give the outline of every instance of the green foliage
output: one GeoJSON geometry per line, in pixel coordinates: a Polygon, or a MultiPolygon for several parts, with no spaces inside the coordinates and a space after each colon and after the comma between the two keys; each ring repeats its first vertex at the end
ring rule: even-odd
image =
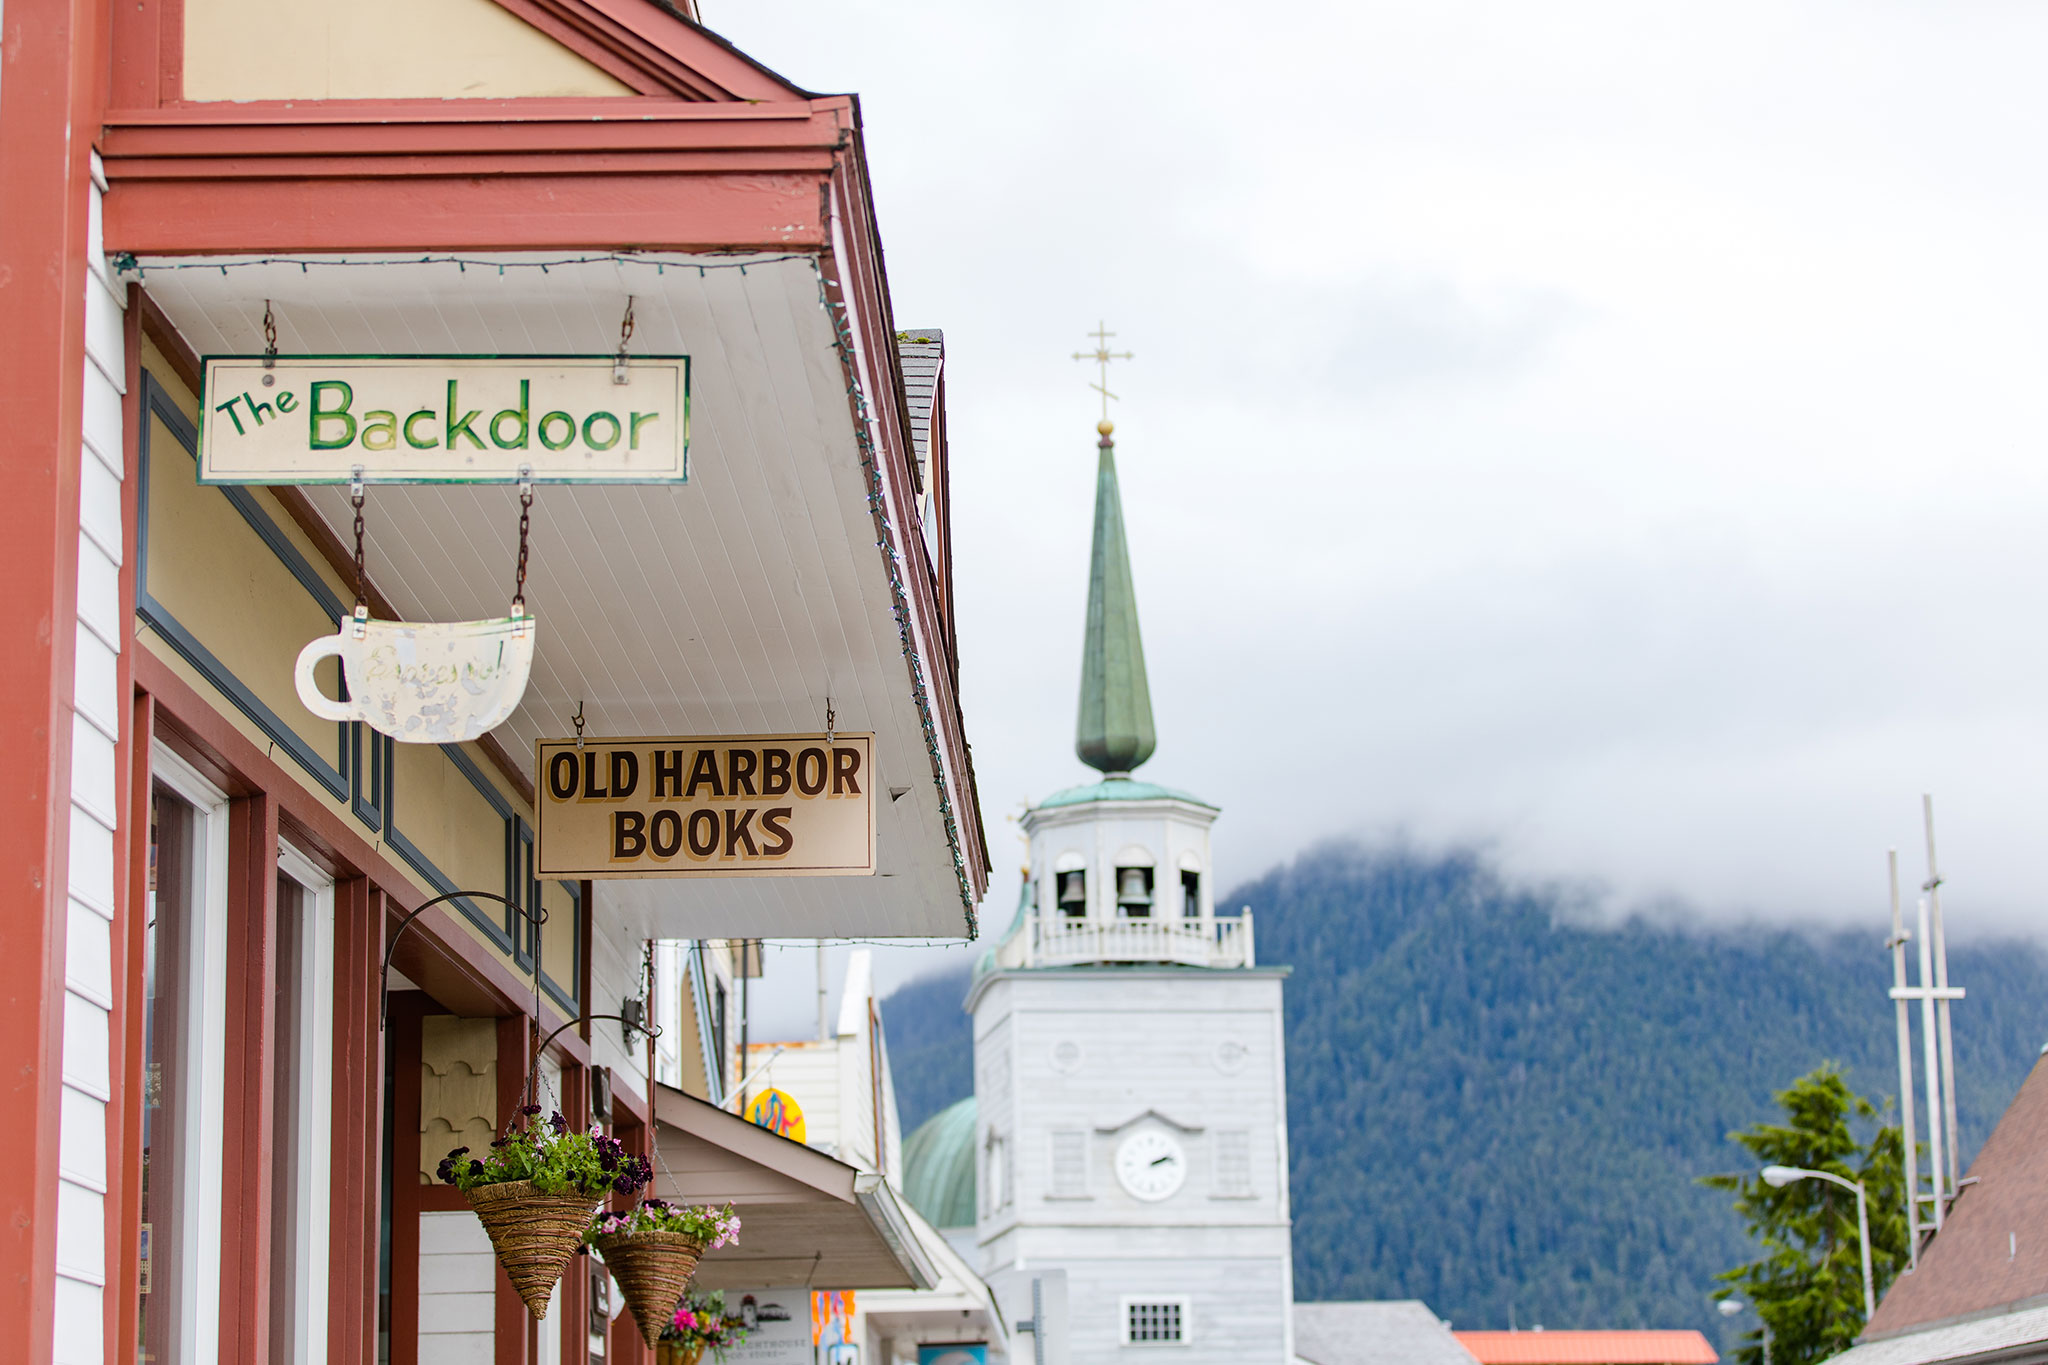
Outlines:
{"type": "MultiPolygon", "coordinates": [[[[1259,960],[1288,966],[1286,1029],[1296,1292],[1300,1300],[1419,1298],[1460,1327],[1633,1328],[1695,1327],[1726,1344],[1747,1325],[1714,1312],[1718,1273],[1753,1253],[1738,1215],[1697,1177],[1749,1166],[1749,1154],[1725,1135],[1771,1109],[1773,1088],[1825,1058],[1839,1059],[1843,1076],[1873,1094],[1889,1095],[1897,1069],[1883,924],[1836,936],[1781,929],[1792,913],[1723,930],[1702,929],[1689,914],[1606,922],[1567,891],[1506,884],[1481,855],[1335,845],[1317,850],[1217,899],[1255,907],[1259,960]]],[[[1959,1117],[1966,1160],[2016,1091],[2039,1051],[2048,962],[2031,944],[1951,944],[1952,975],[1970,991],[1955,1013],[1959,1117]]],[[[912,982],[882,1003],[905,1131],[971,1089],[964,972],[912,982]]]]}
{"type": "Polygon", "coordinates": [[[595,1196],[608,1192],[632,1194],[651,1182],[652,1168],[648,1159],[630,1155],[619,1141],[594,1129],[589,1133],[571,1133],[562,1115],[556,1111],[545,1124],[538,1122],[539,1105],[526,1105],[520,1110],[522,1125],[494,1140],[486,1153],[474,1157],[466,1146],[452,1150],[436,1167],[440,1179],[466,1192],[479,1186],[526,1181],[542,1194],[580,1193],[595,1196]]]}
{"type": "MultiPolygon", "coordinates": [[[[1701,1185],[1736,1193],[1734,1209],[1765,1253],[1759,1258],[1717,1277],[1748,1299],[1769,1332],[1771,1365],[1813,1365],[1848,1349],[1865,1324],[1861,1239],[1855,1193],[1823,1180],[1805,1179],[1774,1189],[1756,1173],[1703,1176],[1701,1185]]],[[[1888,1125],[1877,1130],[1867,1144],[1857,1141],[1851,1124],[1876,1119],[1877,1107],[1851,1091],[1837,1069],[1823,1065],[1774,1096],[1786,1118],[1782,1124],[1762,1124],[1728,1135],[1751,1155],[1757,1168],[1779,1165],[1822,1171],[1862,1184],[1866,1190],[1874,1283],[1879,1297],[1908,1261],[1900,1129],[1888,1125]]],[[[1761,1328],[1746,1335],[1736,1355],[1739,1365],[1764,1365],[1761,1328]]]]}

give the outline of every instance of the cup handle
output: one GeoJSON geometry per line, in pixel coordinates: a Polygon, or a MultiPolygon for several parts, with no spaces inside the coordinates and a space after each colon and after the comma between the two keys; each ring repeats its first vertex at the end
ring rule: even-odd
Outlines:
{"type": "Polygon", "coordinates": [[[328,656],[340,657],[348,643],[345,626],[342,632],[317,638],[302,649],[298,656],[295,668],[296,688],[302,703],[315,716],[326,720],[347,722],[361,719],[361,714],[352,702],[337,701],[327,697],[319,688],[313,671],[320,660],[328,656]]]}

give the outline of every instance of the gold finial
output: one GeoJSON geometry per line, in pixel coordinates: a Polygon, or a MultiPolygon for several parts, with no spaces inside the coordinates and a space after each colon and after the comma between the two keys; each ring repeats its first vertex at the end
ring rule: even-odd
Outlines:
{"type": "Polygon", "coordinates": [[[1112,360],[1132,360],[1135,355],[1130,352],[1116,353],[1108,350],[1108,340],[1117,334],[1108,331],[1105,323],[1099,322],[1097,330],[1089,335],[1096,340],[1094,351],[1074,353],[1072,359],[1092,361],[1099,365],[1100,381],[1090,386],[1103,396],[1103,418],[1098,430],[1105,436],[1109,435],[1108,402],[1117,397],[1106,388],[1108,367],[1112,360]]]}
{"type": "Polygon", "coordinates": [[[1105,418],[1098,423],[1098,430],[1099,434],[1105,437],[1112,435],[1114,428],[1113,422],[1105,418]]]}

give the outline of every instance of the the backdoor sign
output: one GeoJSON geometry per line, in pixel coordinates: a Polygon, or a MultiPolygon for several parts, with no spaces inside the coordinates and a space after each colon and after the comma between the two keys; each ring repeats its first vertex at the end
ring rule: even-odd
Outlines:
{"type": "Polygon", "coordinates": [[[601,878],[872,875],[876,869],[872,733],[823,734],[541,741],[537,747],[537,876],[569,878],[601,878]]]}

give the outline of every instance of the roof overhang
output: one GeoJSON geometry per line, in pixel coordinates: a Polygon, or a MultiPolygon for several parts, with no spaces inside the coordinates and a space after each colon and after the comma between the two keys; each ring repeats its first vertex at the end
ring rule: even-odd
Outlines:
{"type": "MultiPolygon", "coordinates": [[[[532,678],[519,709],[488,738],[513,780],[532,791],[535,740],[567,737],[580,706],[593,737],[801,733],[827,729],[875,732],[876,876],[606,881],[600,905],[651,937],[971,935],[973,906],[986,884],[986,861],[951,657],[913,482],[893,339],[847,323],[865,276],[826,252],[804,251],[708,256],[591,251],[402,259],[368,254],[294,258],[142,257],[143,287],[193,353],[259,353],[266,300],[275,314],[282,351],[321,354],[607,354],[617,350],[626,297],[635,299],[634,352],[691,356],[690,481],[665,487],[545,486],[535,494],[528,600],[540,626],[532,678]]],[[[505,615],[510,597],[519,511],[509,486],[377,486],[368,493],[367,556],[378,616],[457,622],[505,615]]],[[[345,486],[300,489],[310,531],[337,555],[352,518],[345,486]]]]}
{"type": "Polygon", "coordinates": [[[743,1224],[738,1242],[705,1255],[694,1281],[708,1289],[807,1286],[816,1289],[932,1289],[941,1277],[904,1207],[881,1176],[863,1172],[667,1086],[656,1085],[655,1110],[660,1157],[652,1193],[675,1202],[733,1204],[743,1224]]]}

